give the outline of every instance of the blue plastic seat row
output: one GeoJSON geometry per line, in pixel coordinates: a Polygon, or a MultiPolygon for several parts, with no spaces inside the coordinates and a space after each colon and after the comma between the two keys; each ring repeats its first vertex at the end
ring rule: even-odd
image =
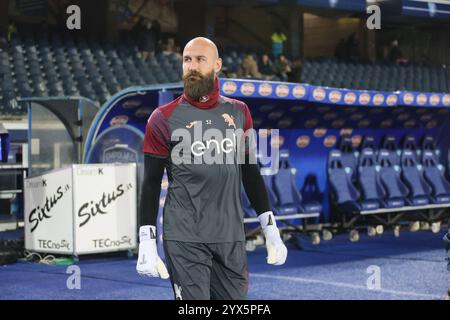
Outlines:
{"type": "MultiPolygon", "coordinates": [[[[273,175],[270,169],[266,168],[261,169],[262,176],[267,190],[270,204],[273,210],[276,215],[309,214],[319,214],[322,210],[322,205],[317,201],[304,201],[302,196],[296,184],[296,172],[289,160],[287,152],[280,155],[280,165],[277,173],[273,175]]],[[[242,189],[242,198],[243,208],[247,217],[256,217],[256,213],[252,208],[243,188],[242,189]]]]}
{"type": "Polygon", "coordinates": [[[423,206],[431,204],[437,205],[450,204],[450,184],[446,179],[444,173],[444,166],[439,163],[435,152],[431,150],[423,150],[420,155],[420,162],[416,151],[409,149],[404,149],[401,153],[400,163],[396,163],[392,151],[383,148],[377,152],[370,148],[365,148],[361,153],[358,163],[356,181],[352,180],[352,170],[344,165],[344,158],[341,151],[337,150],[330,152],[328,162],[328,176],[335,204],[343,209],[348,209],[353,212],[373,211],[384,208],[388,209],[412,206],[423,206]]]}

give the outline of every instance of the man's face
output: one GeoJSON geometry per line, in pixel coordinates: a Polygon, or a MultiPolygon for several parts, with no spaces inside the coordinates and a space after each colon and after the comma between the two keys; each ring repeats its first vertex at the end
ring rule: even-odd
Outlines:
{"type": "Polygon", "coordinates": [[[203,41],[195,41],[188,44],[185,48],[183,54],[183,77],[185,93],[192,99],[197,100],[211,92],[214,88],[215,76],[221,68],[221,59],[218,58],[215,49],[209,44],[203,41]]]}

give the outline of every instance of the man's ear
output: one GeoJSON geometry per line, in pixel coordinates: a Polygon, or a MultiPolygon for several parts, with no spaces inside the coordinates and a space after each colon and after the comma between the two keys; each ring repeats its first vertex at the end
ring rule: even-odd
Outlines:
{"type": "Polygon", "coordinates": [[[217,75],[220,71],[222,67],[222,59],[220,58],[218,58],[215,63],[215,65],[214,70],[217,75]]]}

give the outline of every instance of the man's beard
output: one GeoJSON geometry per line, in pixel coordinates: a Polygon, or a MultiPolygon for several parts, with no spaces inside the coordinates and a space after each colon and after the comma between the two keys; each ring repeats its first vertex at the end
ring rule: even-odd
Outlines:
{"type": "Polygon", "coordinates": [[[184,91],[187,96],[195,101],[199,101],[202,97],[207,95],[213,91],[214,87],[215,74],[214,70],[207,74],[203,75],[196,71],[192,71],[183,76],[184,86],[184,91]]]}

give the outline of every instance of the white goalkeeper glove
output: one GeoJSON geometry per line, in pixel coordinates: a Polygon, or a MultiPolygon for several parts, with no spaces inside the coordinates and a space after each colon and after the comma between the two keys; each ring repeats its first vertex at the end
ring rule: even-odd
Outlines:
{"type": "Polygon", "coordinates": [[[157,249],[156,238],[156,227],[150,225],[140,226],[139,235],[139,239],[140,241],[138,258],[136,268],[137,272],[142,276],[155,277],[160,277],[163,279],[168,279],[169,275],[165,265],[158,255],[157,249]]]}
{"type": "Polygon", "coordinates": [[[268,211],[258,216],[266,241],[266,246],[268,254],[267,259],[268,264],[278,265],[282,265],[285,263],[287,256],[287,249],[280,236],[279,228],[278,230],[275,219],[272,211],[268,211]]]}

